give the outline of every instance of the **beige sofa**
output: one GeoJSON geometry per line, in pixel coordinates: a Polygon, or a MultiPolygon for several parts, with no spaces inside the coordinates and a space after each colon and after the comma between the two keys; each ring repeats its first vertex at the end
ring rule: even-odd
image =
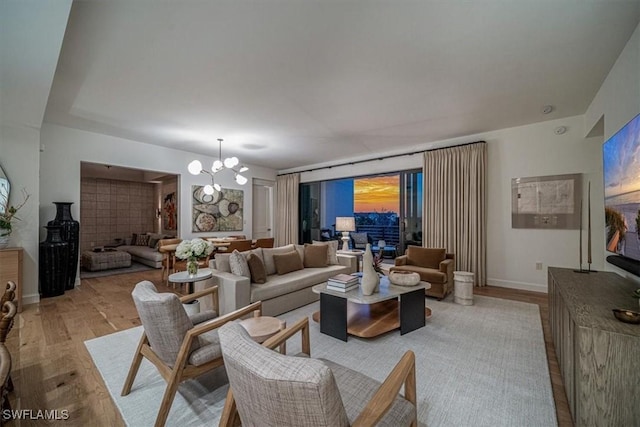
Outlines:
{"type": "Polygon", "coordinates": [[[213,280],[207,283],[219,286],[219,303],[221,315],[228,313],[256,301],[262,301],[262,315],[275,316],[318,300],[320,296],[312,292],[312,286],[324,282],[329,278],[341,273],[350,274],[357,271],[357,257],[338,254],[337,259],[338,264],[315,268],[306,268],[281,275],[275,274],[273,255],[285,253],[296,250],[303,260],[304,247],[300,245],[289,245],[275,248],[257,248],[251,251],[242,252],[246,257],[251,252],[263,259],[267,277],[266,283],[262,284],[252,283],[249,278],[232,274],[230,268],[228,258],[230,254],[218,254],[210,263],[213,273],[213,280]]]}

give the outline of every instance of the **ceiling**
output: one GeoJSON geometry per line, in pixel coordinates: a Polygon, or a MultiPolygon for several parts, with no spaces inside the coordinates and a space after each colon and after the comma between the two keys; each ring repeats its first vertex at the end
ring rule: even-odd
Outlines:
{"type": "Polygon", "coordinates": [[[106,1],[74,1],[43,121],[217,157],[217,138],[224,138],[223,156],[234,154],[245,162],[280,170],[422,148],[435,141],[584,113],[640,20],[640,0],[554,0],[412,1],[348,0],[106,1]],[[553,112],[544,116],[541,111],[544,105],[554,105],[553,112]]]}

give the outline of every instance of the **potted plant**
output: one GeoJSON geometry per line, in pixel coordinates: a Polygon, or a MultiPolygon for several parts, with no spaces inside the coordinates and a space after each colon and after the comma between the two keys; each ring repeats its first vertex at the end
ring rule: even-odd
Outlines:
{"type": "Polygon", "coordinates": [[[176,247],[176,255],[178,258],[187,260],[187,270],[189,275],[196,275],[198,268],[198,264],[197,262],[198,258],[202,258],[210,255],[213,251],[214,247],[212,243],[199,238],[196,238],[191,240],[184,240],[176,247]]]}
{"type": "Polygon", "coordinates": [[[9,237],[12,231],[12,221],[21,219],[15,216],[15,215],[26,203],[30,196],[30,195],[23,191],[24,193],[24,199],[22,203],[17,206],[11,206],[3,212],[0,216],[0,248],[4,248],[8,245],[9,237]]]}

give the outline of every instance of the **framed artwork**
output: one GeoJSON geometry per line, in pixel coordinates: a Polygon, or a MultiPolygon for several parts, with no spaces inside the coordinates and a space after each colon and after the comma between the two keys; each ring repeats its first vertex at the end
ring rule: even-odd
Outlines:
{"type": "Polygon", "coordinates": [[[512,178],[512,228],[563,229],[580,229],[580,222],[582,210],[582,174],[568,174],[566,175],[555,175],[535,177],[517,178],[512,178]]]}
{"type": "Polygon", "coordinates": [[[204,186],[192,185],[192,232],[243,231],[243,204],[244,192],[241,190],[222,188],[221,191],[214,191],[214,195],[208,195],[204,193],[204,186]]]}
{"type": "Polygon", "coordinates": [[[177,230],[177,206],[176,193],[175,191],[165,195],[163,199],[163,230],[177,230]]]}

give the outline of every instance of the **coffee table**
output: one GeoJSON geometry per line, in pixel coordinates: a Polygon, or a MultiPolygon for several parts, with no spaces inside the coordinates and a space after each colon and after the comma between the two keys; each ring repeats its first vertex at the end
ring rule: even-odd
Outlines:
{"type": "Polygon", "coordinates": [[[212,277],[212,271],[207,268],[199,268],[196,273],[197,274],[191,275],[186,271],[182,271],[169,275],[168,280],[173,283],[187,283],[187,294],[193,293],[193,288],[194,282],[200,281],[208,279],[212,277]]]}
{"type": "Polygon", "coordinates": [[[386,276],[381,277],[379,292],[369,296],[363,295],[360,288],[345,292],[341,292],[328,289],[326,283],[317,285],[312,288],[313,292],[320,294],[320,311],[313,313],[312,319],[320,323],[321,332],[346,342],[349,334],[363,338],[371,338],[399,328],[402,335],[422,327],[426,324],[425,318],[431,317],[431,310],[425,306],[425,290],[432,286],[427,282],[421,282],[415,286],[408,287],[392,285],[386,276]]]}

